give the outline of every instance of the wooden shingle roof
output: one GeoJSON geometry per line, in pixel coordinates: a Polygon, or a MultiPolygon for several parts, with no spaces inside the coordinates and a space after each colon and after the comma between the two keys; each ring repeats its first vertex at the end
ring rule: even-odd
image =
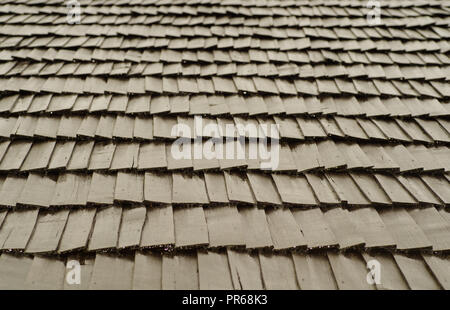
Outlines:
{"type": "Polygon", "coordinates": [[[78,0],[81,12],[79,23],[68,24],[65,0],[35,1],[0,0],[0,289],[402,289],[450,289],[450,127],[450,55],[449,6],[445,2],[434,0],[380,1],[381,25],[368,22],[366,1],[192,0],[78,0]],[[175,140],[181,138],[193,149],[209,144],[197,138],[202,128],[191,128],[202,116],[203,126],[215,125],[218,129],[205,137],[228,138],[222,148],[252,148],[259,141],[276,137],[280,145],[280,165],[268,170],[262,168],[263,154],[232,159],[176,158],[171,150],[175,140]],[[82,281],[78,287],[65,283],[66,263],[73,255],[82,259],[82,281]],[[382,265],[381,284],[368,284],[366,263],[376,258],[382,265]],[[245,130],[248,126],[276,125],[279,132],[245,130]],[[171,130],[177,125],[188,125],[191,133],[171,130]],[[226,132],[227,124],[239,128],[235,133],[226,132]]]}

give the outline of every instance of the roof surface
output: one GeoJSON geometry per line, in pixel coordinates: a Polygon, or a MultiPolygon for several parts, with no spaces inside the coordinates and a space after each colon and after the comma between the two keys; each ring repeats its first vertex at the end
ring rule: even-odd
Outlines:
{"type": "MultiPolygon", "coordinates": [[[[0,289],[328,289],[450,289],[450,211],[450,85],[450,10],[448,1],[381,1],[381,24],[371,25],[367,19],[366,1],[122,0],[79,1],[81,7],[80,24],[68,24],[66,2],[61,0],[0,0],[0,289]],[[223,137],[226,124],[279,124],[280,162],[276,170],[261,170],[260,159],[176,159],[171,152],[173,125],[194,123],[194,117],[202,115],[204,123],[217,124],[223,137]],[[75,259],[81,262],[81,285],[69,285],[65,280],[66,262],[75,259]],[[381,284],[371,285],[366,280],[366,263],[374,259],[381,263],[381,284]]],[[[235,137],[244,137],[247,147],[268,133],[238,132],[235,137]]]]}

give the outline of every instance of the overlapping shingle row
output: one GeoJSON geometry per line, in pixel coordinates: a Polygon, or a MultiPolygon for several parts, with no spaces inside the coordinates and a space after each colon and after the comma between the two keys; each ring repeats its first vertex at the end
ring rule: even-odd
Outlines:
{"type": "Polygon", "coordinates": [[[41,207],[85,206],[91,204],[110,204],[114,202],[179,204],[180,205],[203,205],[211,203],[237,203],[257,205],[269,204],[279,206],[286,204],[298,206],[343,205],[357,206],[384,205],[427,205],[446,206],[450,204],[449,175],[436,176],[430,175],[417,176],[413,175],[396,176],[391,174],[354,172],[347,173],[343,172],[307,173],[295,175],[275,174],[267,174],[256,172],[227,172],[209,172],[194,174],[176,172],[172,173],[159,172],[133,173],[120,172],[111,174],[97,173],[87,174],[73,173],[45,174],[31,173],[27,176],[11,175],[1,177],[0,205],[11,207],[18,205],[41,207]]]}
{"type": "Polygon", "coordinates": [[[86,257],[81,264],[81,284],[69,284],[64,280],[68,271],[65,267],[66,260],[41,257],[18,257],[7,254],[0,255],[0,271],[5,276],[0,281],[1,289],[169,289],[188,290],[203,289],[335,289],[432,289],[449,289],[449,261],[430,255],[421,255],[349,253],[343,254],[332,252],[325,254],[272,254],[266,253],[252,254],[229,250],[220,253],[201,251],[192,253],[188,255],[162,256],[155,254],[137,252],[124,257],[98,254],[93,257],[86,257]],[[366,280],[366,263],[375,259],[385,266],[381,273],[382,283],[370,285],[366,280]]]}
{"type": "Polygon", "coordinates": [[[284,208],[244,206],[224,205],[209,207],[194,206],[185,208],[172,205],[125,207],[116,204],[106,206],[75,209],[60,208],[50,210],[22,209],[1,212],[2,226],[0,233],[0,249],[36,254],[71,253],[82,254],[103,251],[114,251],[125,252],[129,249],[138,248],[151,248],[181,252],[188,252],[192,249],[199,248],[219,249],[224,248],[235,248],[249,251],[263,249],[271,251],[337,249],[341,250],[360,249],[375,250],[391,249],[404,253],[409,251],[428,250],[437,253],[444,253],[450,251],[450,242],[447,237],[450,232],[449,223],[449,213],[442,209],[438,210],[434,207],[419,208],[415,207],[369,207],[347,210],[340,207],[318,209],[284,208]]]}
{"type": "Polygon", "coordinates": [[[357,98],[353,96],[334,97],[329,95],[321,97],[309,96],[296,96],[280,97],[272,95],[264,96],[243,96],[233,95],[229,96],[215,95],[152,96],[142,95],[131,96],[119,95],[34,94],[24,96],[14,95],[4,96],[1,101],[1,114],[14,116],[32,114],[62,114],[75,115],[90,112],[94,118],[105,114],[113,116],[124,114],[142,116],[168,113],[174,116],[196,115],[229,116],[246,116],[261,117],[282,115],[293,116],[328,116],[332,115],[348,117],[357,116],[361,118],[399,118],[425,120],[435,118],[447,129],[445,117],[449,115],[449,106],[447,102],[429,98],[413,98],[390,97],[382,100],[378,97],[357,98]]]}

